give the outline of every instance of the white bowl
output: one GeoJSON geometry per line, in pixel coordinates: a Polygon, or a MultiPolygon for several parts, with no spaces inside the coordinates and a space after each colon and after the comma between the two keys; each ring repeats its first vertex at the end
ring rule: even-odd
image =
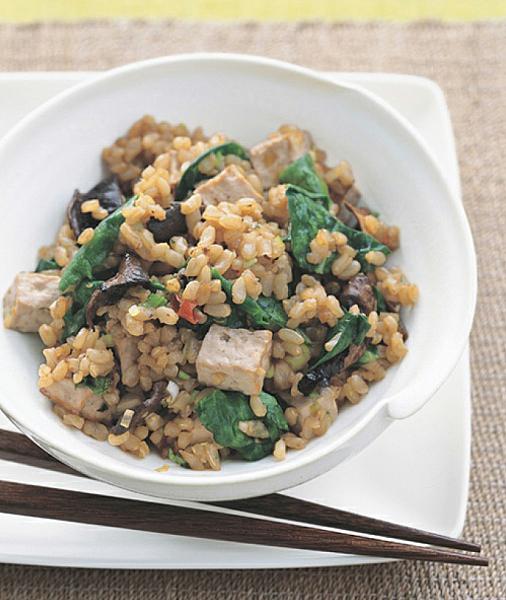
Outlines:
{"type": "Polygon", "coordinates": [[[327,150],[330,163],[345,158],[351,163],[366,201],[390,223],[400,224],[402,245],[389,262],[400,265],[421,290],[419,305],[405,317],[409,332],[409,353],[399,366],[389,370],[384,380],[374,385],[361,403],[343,409],[327,434],[310,442],[305,450],[291,453],[280,463],[269,457],[255,463],[226,461],[220,472],[190,472],[173,465],[164,475],[153,470],[163,462],[154,454],[141,462],[104,443],[99,443],[63,425],[51,411],[50,403],[37,391],[37,368],[41,359],[38,337],[0,329],[0,353],[1,359],[0,406],[18,427],[52,455],[88,475],[128,489],[165,498],[201,500],[229,499],[265,494],[296,485],[326,471],[376,438],[392,421],[412,415],[435,393],[451,372],[464,347],[472,323],[476,292],[476,269],[472,239],[464,212],[448,187],[439,168],[424,143],[408,122],[377,97],[348,83],[337,84],[312,71],[277,61],[248,56],[209,54],[192,54],[156,59],[115,69],[66,91],[33,112],[8,134],[0,145],[3,217],[0,223],[1,293],[5,291],[17,271],[33,269],[38,246],[50,243],[63,218],[64,210],[74,188],[89,189],[101,176],[100,151],[145,112],[170,121],[204,126],[206,132],[222,131],[249,147],[283,123],[294,123],[311,132],[319,146],[327,150]]]}

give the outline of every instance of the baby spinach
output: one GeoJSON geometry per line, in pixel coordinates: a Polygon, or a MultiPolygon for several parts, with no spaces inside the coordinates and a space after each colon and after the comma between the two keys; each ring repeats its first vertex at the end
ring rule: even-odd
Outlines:
{"type": "Polygon", "coordinates": [[[332,231],[335,226],[336,219],[323,207],[300,189],[289,185],[286,191],[290,216],[289,232],[291,241],[291,251],[298,265],[304,270],[319,273],[328,273],[335,256],[333,255],[317,265],[309,263],[306,258],[310,250],[310,244],[320,229],[326,229],[332,231]]]}
{"type": "Polygon", "coordinates": [[[288,426],[282,410],[275,397],[265,392],[261,392],[260,397],[267,409],[267,413],[262,419],[258,419],[251,410],[247,396],[239,392],[226,392],[219,390],[214,390],[200,400],[196,407],[197,413],[205,428],[212,432],[215,440],[220,445],[236,450],[243,459],[252,461],[261,459],[271,453],[275,443],[284,431],[288,431],[288,426]],[[262,420],[269,434],[269,439],[256,440],[243,433],[239,428],[240,421],[262,420]]]}
{"type": "Polygon", "coordinates": [[[382,312],[386,312],[388,309],[384,296],[377,286],[373,286],[373,290],[376,300],[377,307],[377,311],[378,313],[382,312]]]}
{"type": "Polygon", "coordinates": [[[276,398],[271,394],[262,391],[260,394],[260,399],[267,409],[267,413],[263,418],[264,423],[269,431],[271,437],[278,437],[278,431],[288,431],[288,425],[283,412],[276,398]]]}
{"type": "Polygon", "coordinates": [[[94,280],[90,281],[84,281],[76,288],[72,294],[72,305],[65,315],[64,320],[63,338],[64,340],[71,336],[75,335],[86,323],[86,309],[89,301],[94,291],[101,286],[103,282],[99,280],[94,280]]]}
{"type": "MultiPolygon", "coordinates": [[[[273,297],[260,296],[256,301],[248,296],[242,304],[232,305],[236,308],[238,312],[247,315],[252,326],[257,328],[268,329],[275,331],[285,326],[287,320],[287,316],[280,301],[273,297]]],[[[225,278],[214,268],[211,270],[213,278],[221,280],[222,289],[227,296],[230,302],[232,302],[232,282],[225,278]]]]}
{"type": "Polygon", "coordinates": [[[248,298],[247,300],[251,300],[244,310],[248,313],[255,325],[269,329],[276,330],[285,326],[287,321],[287,316],[282,303],[273,296],[269,297],[260,295],[256,301],[248,298]]]}
{"type": "Polygon", "coordinates": [[[307,255],[310,251],[310,244],[320,229],[341,232],[347,236],[349,245],[357,251],[356,258],[360,263],[363,271],[368,271],[373,268],[365,259],[365,255],[370,251],[381,251],[386,257],[390,252],[389,248],[368,234],[349,227],[329,213],[322,205],[315,201],[314,196],[299,188],[289,185],[286,191],[290,216],[290,234],[292,254],[299,266],[305,270],[321,274],[329,273],[333,260],[338,256],[334,253],[319,264],[312,264],[307,261],[307,255]]]}
{"type": "Polygon", "coordinates": [[[328,188],[326,183],[316,172],[313,160],[310,154],[306,153],[286,167],[281,173],[279,179],[280,183],[288,184],[292,184],[301,188],[309,192],[328,196],[328,188]]]}
{"type": "Polygon", "coordinates": [[[317,384],[328,385],[334,375],[338,375],[357,362],[365,351],[365,345],[363,341],[370,327],[367,319],[363,314],[355,315],[347,312],[329,332],[327,342],[334,338],[336,342],[330,351],[323,351],[322,355],[311,366],[299,383],[297,388],[305,395],[309,395],[317,384]]]}
{"type": "Polygon", "coordinates": [[[204,152],[191,162],[184,172],[175,190],[175,201],[183,201],[201,180],[211,178],[200,170],[200,166],[203,160],[211,155],[215,155],[220,164],[224,165],[223,157],[230,155],[235,155],[244,160],[248,160],[248,153],[242,146],[235,142],[226,142],[222,144],[211,148],[204,152]]]}
{"type": "Polygon", "coordinates": [[[108,390],[110,386],[111,382],[110,378],[103,376],[93,377],[90,375],[83,379],[80,385],[88,387],[95,395],[99,396],[103,396],[108,390]]]}
{"type": "Polygon", "coordinates": [[[61,268],[59,266],[54,259],[40,259],[36,267],[35,272],[42,272],[48,270],[57,270],[61,268]]]}
{"type": "Polygon", "coordinates": [[[336,343],[330,351],[323,351],[323,354],[318,358],[316,362],[311,365],[309,370],[312,370],[340,354],[352,344],[361,344],[370,328],[367,317],[361,314],[357,315],[347,312],[337,323],[334,327],[329,330],[327,337],[327,341],[337,338],[336,343]]]}
{"type": "Polygon", "coordinates": [[[375,267],[366,261],[365,256],[369,251],[378,251],[387,256],[392,252],[388,247],[377,240],[372,236],[364,232],[351,228],[340,221],[336,219],[336,226],[335,231],[338,231],[346,235],[348,239],[348,244],[358,251],[355,257],[360,263],[363,271],[367,272],[368,271],[374,270],[375,267]]]}
{"type": "Polygon", "coordinates": [[[120,227],[124,221],[122,210],[123,208],[132,204],[135,197],[120,207],[98,224],[94,231],[93,237],[88,244],[82,246],[74,255],[72,259],[64,270],[60,281],[59,288],[62,293],[66,292],[74,288],[85,279],[92,280],[94,271],[100,268],[112,249],[118,237],[120,227]]]}

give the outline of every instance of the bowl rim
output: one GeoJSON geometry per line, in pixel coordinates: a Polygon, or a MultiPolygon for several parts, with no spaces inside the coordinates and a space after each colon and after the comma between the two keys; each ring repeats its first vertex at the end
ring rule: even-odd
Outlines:
{"type": "MultiPolygon", "coordinates": [[[[172,487],[187,488],[212,487],[270,480],[304,467],[331,454],[348,442],[367,426],[381,411],[387,409],[387,419],[403,418],[417,411],[433,396],[449,376],[465,348],[471,328],[475,310],[477,289],[476,259],[471,231],[465,212],[456,192],[452,191],[440,167],[425,141],[411,123],[380,97],[354,83],[332,80],[323,73],[306,67],[266,57],[233,53],[200,52],[169,55],[130,63],[106,71],[64,90],[29,113],[4,136],[0,143],[0,155],[23,131],[62,103],[106,82],[130,73],[164,65],[179,63],[222,63],[261,67],[267,70],[282,71],[305,79],[309,84],[316,83],[325,86],[330,90],[342,89],[358,94],[364,98],[389,120],[389,125],[396,127],[399,134],[409,138],[420,152],[451,205],[455,218],[454,224],[465,243],[461,250],[461,258],[468,266],[465,286],[469,293],[463,315],[462,332],[451,358],[447,361],[443,376],[431,384],[427,384],[422,398],[412,404],[411,410],[388,412],[388,406],[392,399],[386,396],[381,398],[345,432],[335,439],[330,438],[318,448],[307,448],[295,457],[272,465],[263,473],[258,468],[242,473],[200,472],[193,477],[172,473],[170,478],[160,478],[156,471],[136,469],[124,462],[110,457],[101,464],[77,449],[73,449],[56,439],[49,440],[24,424],[23,413],[14,403],[6,409],[2,391],[0,395],[1,410],[36,441],[68,458],[72,466],[84,464],[100,471],[105,481],[109,473],[116,481],[119,477],[139,483],[154,484],[168,489],[172,487]]],[[[394,399],[407,394],[413,384],[407,384],[395,395],[394,399]]]]}

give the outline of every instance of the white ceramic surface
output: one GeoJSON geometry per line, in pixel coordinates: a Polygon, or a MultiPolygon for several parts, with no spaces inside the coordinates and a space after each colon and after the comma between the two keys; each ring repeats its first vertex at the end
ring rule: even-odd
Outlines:
{"type": "MultiPolygon", "coordinates": [[[[448,380],[431,400],[413,418],[395,423],[361,453],[317,479],[286,492],[294,496],[455,536],[460,534],[464,521],[467,496],[470,441],[470,409],[468,357],[466,352],[448,380]]],[[[63,566],[131,568],[251,568],[346,565],[377,561],[366,557],[297,551],[198,540],[58,522],[0,514],[0,561],[63,566]]],[[[441,163],[452,189],[459,195],[459,181],[451,128],[445,103],[439,88],[427,80],[399,75],[341,74],[339,78],[349,79],[375,92],[398,109],[417,128],[441,163]]],[[[26,112],[57,92],[88,76],[82,73],[0,74],[0,136],[26,112]]],[[[116,489],[95,481],[88,481],[0,461],[0,479],[113,494],[121,493],[116,489]]],[[[0,415],[0,427],[12,428],[12,424],[0,415]]]]}
{"type": "Polygon", "coordinates": [[[462,208],[423,141],[409,123],[378,98],[347,83],[335,83],[311,71],[264,59],[225,55],[191,55],[150,61],[117,69],[75,87],[32,113],[0,143],[4,198],[20,197],[19,179],[23,180],[21,201],[11,204],[0,225],[2,269],[0,288],[4,290],[16,272],[32,266],[36,247],[49,241],[61,219],[62,209],[74,187],[89,188],[100,175],[99,151],[141,113],[148,112],[160,118],[203,125],[207,131],[222,130],[249,146],[283,122],[293,122],[311,131],[319,145],[328,151],[330,161],[346,157],[352,164],[366,201],[390,221],[400,225],[405,243],[394,259],[422,289],[420,304],[406,319],[410,332],[409,355],[356,406],[344,409],[327,434],[278,464],[270,457],[256,463],[227,462],[220,473],[199,473],[173,468],[165,478],[153,470],[159,458],[137,461],[107,445],[100,444],[62,426],[36,391],[36,366],[39,360],[37,340],[10,331],[0,330],[0,353],[6,373],[0,385],[0,406],[20,428],[53,455],[92,476],[132,490],[167,498],[202,500],[256,495],[296,485],[322,473],[364,447],[394,420],[411,415],[423,405],[447,378],[463,350],[471,324],[475,297],[475,259],[468,225],[462,208]],[[22,234],[30,243],[18,244],[22,234]]]}

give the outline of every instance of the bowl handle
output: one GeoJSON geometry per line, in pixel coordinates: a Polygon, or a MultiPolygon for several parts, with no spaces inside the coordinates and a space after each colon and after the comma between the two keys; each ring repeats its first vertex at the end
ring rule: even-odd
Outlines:
{"type": "Polygon", "coordinates": [[[395,394],[386,400],[386,406],[388,417],[395,420],[405,419],[411,416],[423,407],[423,406],[433,394],[427,395],[427,392],[421,393],[413,386],[409,386],[409,387],[396,394],[395,394]]]}

